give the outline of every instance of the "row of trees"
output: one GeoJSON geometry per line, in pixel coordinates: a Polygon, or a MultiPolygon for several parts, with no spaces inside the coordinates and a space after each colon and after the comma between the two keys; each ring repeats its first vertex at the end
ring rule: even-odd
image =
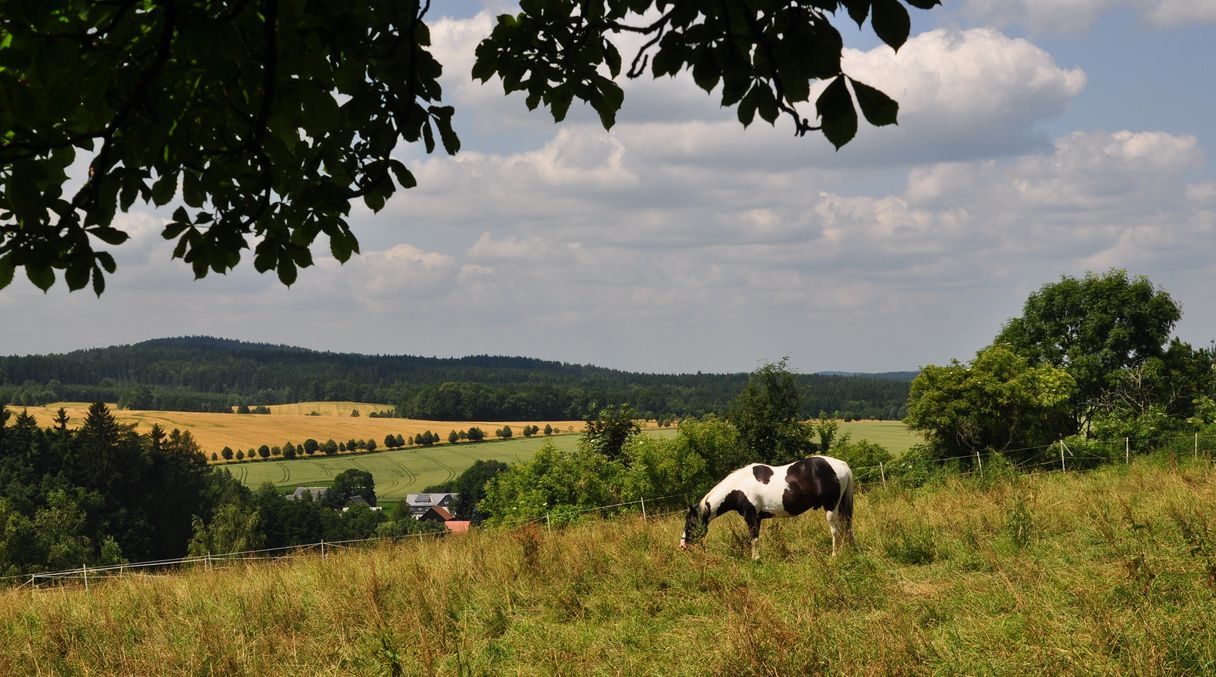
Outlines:
{"type": "Polygon", "coordinates": [[[94,404],[80,427],[73,430],[63,409],[51,428],[41,429],[32,416],[0,408],[0,576],[15,576],[43,571],[177,557],[188,554],[222,553],[384,535],[392,537],[436,528],[416,521],[406,511],[389,515],[362,507],[340,512],[333,510],[357,493],[375,505],[374,485],[369,474],[356,470],[339,475],[324,502],[290,501],[269,484],[251,492],[224,470],[210,467],[190,433],[153,427],[148,434],[137,434],[131,426],[120,424],[104,404],[94,404]]]}
{"type": "Polygon", "coordinates": [[[1216,347],[1195,348],[1171,335],[1182,309],[1172,297],[1143,277],[1130,278],[1125,271],[1116,269],[1079,278],[1065,277],[1040,289],[1027,299],[1021,316],[1009,320],[993,339],[969,361],[926,366],[911,385],[906,423],[927,437],[930,455],[945,457],[1001,452],[1016,459],[1030,457],[1044,445],[1063,439],[1082,446],[1095,439],[1127,439],[1141,449],[1157,444],[1164,435],[1212,423],[1216,407],[1216,347]]]}
{"type": "MultiPolygon", "coordinates": [[[[211,460],[238,461],[249,459],[283,458],[288,460],[317,454],[330,455],[351,452],[373,452],[381,447],[374,439],[353,439],[343,442],[332,439],[322,442],[309,438],[299,445],[289,441],[281,446],[264,444],[256,448],[234,450],[226,445],[220,452],[211,454],[211,460]]],[[[407,437],[400,434],[386,434],[382,446],[387,449],[396,449],[416,446],[429,447],[441,442],[441,437],[437,434],[427,430],[421,433],[407,437]]],[[[466,430],[451,430],[446,438],[449,444],[484,441],[486,434],[481,428],[474,426],[466,430]]],[[[524,426],[522,434],[526,437],[531,437],[541,432],[541,428],[535,424],[524,426]]],[[[509,425],[495,431],[495,435],[502,439],[510,439],[514,434],[509,425]]],[[[550,423],[543,430],[545,435],[552,435],[556,430],[550,423]]]]}

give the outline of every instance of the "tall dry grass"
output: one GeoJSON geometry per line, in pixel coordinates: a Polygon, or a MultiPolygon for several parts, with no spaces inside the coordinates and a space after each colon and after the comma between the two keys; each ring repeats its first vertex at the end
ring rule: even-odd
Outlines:
{"type": "Polygon", "coordinates": [[[474,533],[466,537],[300,556],[285,561],[108,581],[83,588],[12,590],[0,595],[0,674],[530,674],[653,675],[732,674],[1212,674],[1216,669],[1216,473],[1210,463],[1146,459],[1089,473],[977,479],[947,478],[913,491],[868,491],[857,501],[857,549],[833,559],[821,513],[765,525],[760,563],[751,563],[741,521],[732,515],[713,523],[705,547],[678,552],[679,516],[583,523],[549,533],[542,527],[474,533]]]}

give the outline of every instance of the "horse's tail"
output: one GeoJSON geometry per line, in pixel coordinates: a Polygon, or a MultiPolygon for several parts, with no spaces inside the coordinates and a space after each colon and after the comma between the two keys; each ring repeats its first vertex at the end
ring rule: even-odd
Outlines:
{"type": "Polygon", "coordinates": [[[850,537],[851,537],[852,524],[854,508],[854,498],[855,484],[853,476],[850,470],[844,479],[846,479],[837,508],[837,510],[843,520],[844,526],[850,537]]]}

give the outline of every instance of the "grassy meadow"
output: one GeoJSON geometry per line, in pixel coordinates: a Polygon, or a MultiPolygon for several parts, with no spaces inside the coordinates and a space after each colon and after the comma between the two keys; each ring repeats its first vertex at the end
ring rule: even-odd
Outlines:
{"type": "Polygon", "coordinates": [[[838,431],[839,435],[849,434],[855,440],[867,440],[881,445],[889,450],[895,456],[901,455],[913,445],[923,441],[919,434],[909,429],[902,421],[890,420],[858,420],[860,421],[840,422],[838,431]]]}
{"type": "Polygon", "coordinates": [[[680,516],[593,520],[548,533],[537,526],[331,552],[327,559],[314,552],[278,561],[93,582],[90,588],[19,589],[0,592],[0,674],[371,674],[683,675],[706,674],[992,674],[1214,674],[1216,661],[1216,473],[1211,462],[1157,457],[1083,473],[943,479],[923,488],[865,492],[856,503],[856,548],[832,559],[822,514],[765,524],[761,562],[750,562],[743,522],[733,513],[714,522],[705,546],[678,552],[680,516]]]}

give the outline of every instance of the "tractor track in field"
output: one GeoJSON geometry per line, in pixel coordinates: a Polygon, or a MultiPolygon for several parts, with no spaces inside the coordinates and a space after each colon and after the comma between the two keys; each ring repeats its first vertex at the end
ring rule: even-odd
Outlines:
{"type": "Polygon", "coordinates": [[[436,459],[429,455],[418,453],[418,456],[433,463],[447,473],[447,478],[443,481],[449,481],[455,479],[458,474],[449,466],[436,460],[436,459]]]}
{"type": "MultiPolygon", "coordinates": [[[[392,455],[385,455],[384,458],[391,464],[399,469],[404,476],[408,478],[402,488],[408,488],[417,482],[418,476],[404,464],[400,462],[392,455]]],[[[402,482],[399,480],[394,480],[393,487],[402,482]]]]}

